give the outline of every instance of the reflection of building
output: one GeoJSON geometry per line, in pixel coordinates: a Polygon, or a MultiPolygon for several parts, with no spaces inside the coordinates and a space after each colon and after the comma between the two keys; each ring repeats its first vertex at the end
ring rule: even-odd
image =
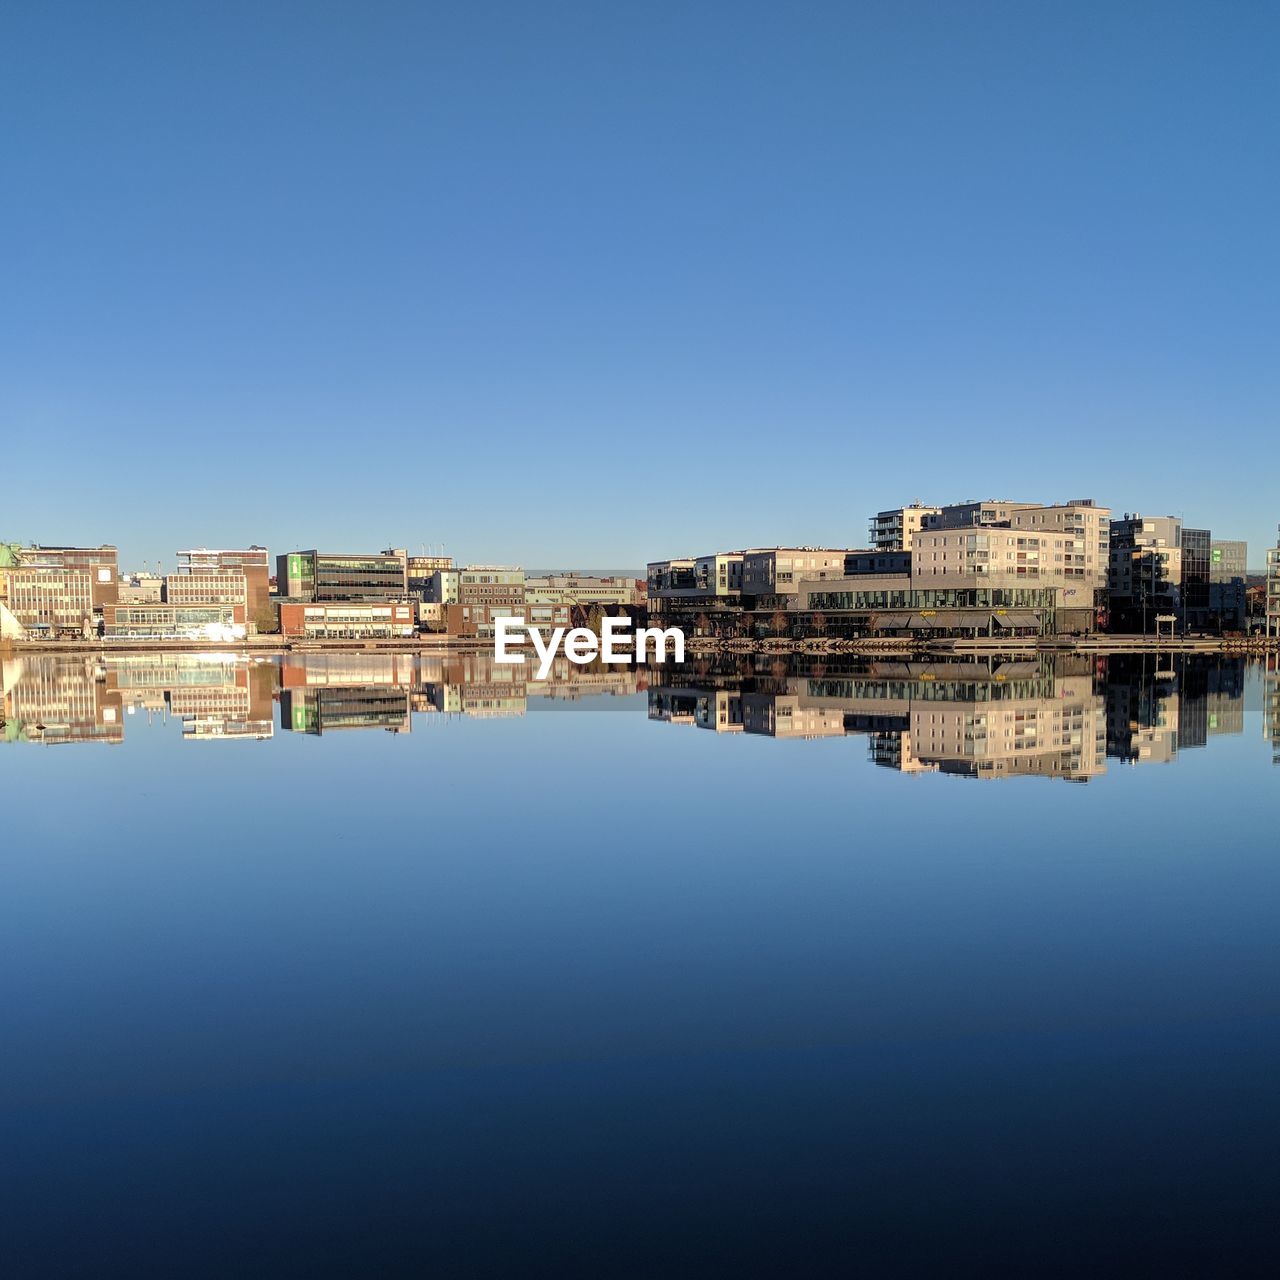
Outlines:
{"type": "Polygon", "coordinates": [[[280,696],[280,717],[282,729],[316,735],[329,731],[378,728],[398,733],[411,731],[411,722],[408,690],[382,686],[332,686],[283,689],[280,696]]]}
{"type": "Polygon", "coordinates": [[[39,655],[27,658],[0,659],[0,709],[4,726],[0,731],[0,742],[38,742],[48,744],[76,742],[118,743],[123,740],[121,697],[97,677],[90,660],[76,657],[39,655]]]}
{"type": "Polygon", "coordinates": [[[1270,653],[1266,656],[1263,689],[1263,717],[1264,733],[1272,748],[1273,764],[1280,765],[1280,654],[1270,653]]]}
{"type": "Polygon", "coordinates": [[[276,669],[271,662],[230,655],[115,653],[104,658],[107,686],[118,693],[127,709],[163,710],[181,720],[184,740],[255,740],[273,736],[273,696],[276,669]]]}
{"type": "Polygon", "coordinates": [[[648,715],[650,719],[673,724],[686,724],[720,733],[737,733],[743,731],[743,700],[740,691],[712,687],[686,688],[657,685],[648,689],[648,715]]]}

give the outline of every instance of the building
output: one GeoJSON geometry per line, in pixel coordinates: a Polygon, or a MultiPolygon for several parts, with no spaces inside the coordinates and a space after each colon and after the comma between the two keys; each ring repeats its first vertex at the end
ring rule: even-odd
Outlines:
{"type": "Polygon", "coordinates": [[[685,606],[699,608],[736,606],[741,604],[744,553],[739,551],[652,562],[647,565],[646,596],[651,610],[660,613],[685,606]]]}
{"type": "Polygon", "coordinates": [[[1210,625],[1218,630],[1228,632],[1245,631],[1247,627],[1247,561],[1248,549],[1247,542],[1215,539],[1211,543],[1210,562],[1209,605],[1210,625]]]}
{"type": "Polygon", "coordinates": [[[194,640],[227,643],[243,640],[247,633],[244,604],[184,604],[163,602],[156,604],[109,604],[104,610],[104,637],[110,639],[165,641],[169,640],[194,640]]]}
{"type": "Polygon", "coordinates": [[[96,630],[93,599],[93,581],[90,573],[82,569],[25,564],[4,570],[7,599],[4,606],[22,631],[29,636],[88,635],[96,630]]]}
{"type": "Polygon", "coordinates": [[[434,576],[438,571],[448,571],[454,568],[452,556],[435,556],[421,555],[407,557],[407,583],[409,594],[420,600],[428,600],[427,594],[434,576]]]}
{"type": "Polygon", "coordinates": [[[239,620],[248,624],[248,581],[243,571],[227,569],[167,575],[163,581],[162,602],[177,605],[201,605],[224,604],[236,606],[240,613],[239,620]]]}
{"type": "Polygon", "coordinates": [[[942,508],[915,503],[908,506],[878,512],[870,521],[871,549],[876,552],[909,552],[913,546],[914,535],[928,526],[930,520],[941,514],[942,508]]]}
{"type": "Polygon", "coordinates": [[[308,550],[277,556],[277,592],[280,597],[294,601],[323,602],[361,600],[379,602],[406,598],[408,591],[408,558],[405,552],[396,550],[379,553],[333,553],[308,550]]]}
{"type": "Polygon", "coordinates": [[[415,602],[405,599],[385,600],[358,600],[311,603],[305,601],[281,600],[279,604],[279,622],[281,634],[287,637],[306,639],[388,639],[413,637],[417,622],[417,607],[415,602]]]}
{"type": "Polygon", "coordinates": [[[1269,549],[1267,555],[1267,578],[1265,602],[1265,625],[1267,638],[1280,637],[1280,541],[1276,547],[1269,549]]]}
{"type": "Polygon", "coordinates": [[[117,589],[118,603],[127,604],[143,604],[160,603],[162,599],[164,580],[159,574],[141,572],[124,576],[119,579],[117,589]]]}
{"type": "Polygon", "coordinates": [[[838,549],[807,547],[754,549],[743,554],[741,594],[767,606],[778,597],[794,597],[801,581],[843,576],[849,549],[838,549]]]}
{"type": "Polygon", "coordinates": [[[1156,630],[1158,617],[1174,617],[1182,621],[1182,526],[1179,517],[1152,517],[1126,513],[1123,518],[1112,522],[1109,564],[1109,581],[1111,624],[1115,631],[1144,633],[1156,630]]]}
{"type": "Polygon", "coordinates": [[[946,507],[913,540],[911,577],[922,587],[932,578],[960,575],[988,579],[1003,577],[1063,588],[1066,598],[1082,609],[1105,608],[1109,573],[1110,511],[1085,499],[1054,505],[987,501],[946,507]]]}
{"type": "Polygon", "coordinates": [[[87,635],[95,630],[104,607],[117,601],[118,579],[118,553],[114,546],[86,548],[33,545],[28,547],[6,542],[0,549],[0,606],[6,610],[5,631],[20,636],[87,635]]]}
{"type": "Polygon", "coordinates": [[[268,549],[254,545],[244,549],[219,549],[197,548],[177,552],[178,577],[212,575],[240,572],[244,576],[247,622],[259,632],[270,632],[276,630],[276,613],[271,599],[270,578],[271,562],[268,549]]]}
{"type": "Polygon", "coordinates": [[[881,575],[885,574],[910,577],[912,567],[912,554],[911,550],[878,549],[849,552],[845,558],[844,572],[847,577],[881,575]]]}
{"type": "Polygon", "coordinates": [[[1208,628],[1210,621],[1210,599],[1212,556],[1212,536],[1210,530],[1184,527],[1182,531],[1182,623],[1185,629],[1202,631],[1208,628]]]}
{"type": "Polygon", "coordinates": [[[637,603],[635,581],[631,578],[616,576],[593,576],[573,574],[557,574],[526,578],[526,597],[536,589],[546,600],[554,596],[557,602],[586,609],[594,605],[607,606],[630,606],[637,603]]]}
{"type": "Polygon", "coordinates": [[[104,605],[117,602],[118,564],[118,552],[115,546],[79,547],[35,545],[19,549],[18,556],[20,566],[31,568],[54,568],[85,573],[90,581],[92,606],[95,612],[100,612],[104,605]]]}
{"type": "Polygon", "coordinates": [[[521,567],[477,564],[458,571],[458,604],[461,610],[462,632],[484,638],[494,636],[494,619],[500,616],[526,618],[525,576],[521,567]]]}

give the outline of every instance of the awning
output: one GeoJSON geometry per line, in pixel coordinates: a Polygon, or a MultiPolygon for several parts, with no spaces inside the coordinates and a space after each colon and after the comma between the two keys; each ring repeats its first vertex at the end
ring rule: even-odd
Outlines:
{"type": "Polygon", "coordinates": [[[1006,629],[1029,629],[1040,630],[1040,618],[1034,613],[1026,611],[1012,611],[1002,614],[998,613],[993,616],[997,625],[1006,629]]]}
{"type": "Polygon", "coordinates": [[[871,622],[872,630],[888,630],[907,628],[911,614],[904,613],[882,613],[873,615],[871,622]]]}
{"type": "Polygon", "coordinates": [[[927,617],[917,613],[912,613],[906,625],[908,629],[915,630],[936,629],[947,625],[936,616],[927,617]]]}
{"type": "Polygon", "coordinates": [[[986,630],[991,620],[991,613],[984,611],[965,611],[950,616],[947,620],[947,626],[955,628],[986,630]]]}

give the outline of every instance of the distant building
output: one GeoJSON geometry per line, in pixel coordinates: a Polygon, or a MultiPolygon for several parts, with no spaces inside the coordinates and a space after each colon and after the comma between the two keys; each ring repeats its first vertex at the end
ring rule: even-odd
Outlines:
{"type": "Polygon", "coordinates": [[[104,607],[116,601],[118,585],[118,552],[112,545],[93,548],[34,546],[26,547],[5,543],[0,558],[0,603],[7,609],[8,626],[21,633],[33,635],[83,634],[94,629],[104,607]]]}
{"type": "Polygon", "coordinates": [[[281,634],[287,637],[306,639],[379,639],[408,638],[415,634],[417,619],[416,603],[402,598],[397,600],[359,600],[316,602],[280,600],[278,608],[281,634]]]}
{"type": "Polygon", "coordinates": [[[801,581],[844,576],[846,556],[850,554],[849,549],[838,549],[807,547],[753,549],[742,556],[742,595],[756,599],[795,596],[801,581]]]}
{"type": "Polygon", "coordinates": [[[848,553],[845,558],[844,569],[845,576],[852,577],[886,574],[910,576],[912,565],[912,554],[911,550],[885,549],[853,551],[848,553]]]}
{"type": "Polygon", "coordinates": [[[458,571],[458,604],[461,609],[463,632],[483,638],[492,637],[495,632],[494,620],[500,616],[526,618],[525,579],[523,569],[511,566],[475,565],[458,571]]]}
{"type": "Polygon", "coordinates": [[[164,581],[160,575],[148,573],[139,573],[123,576],[119,579],[117,590],[119,604],[138,604],[161,603],[164,581]]]}
{"type": "Polygon", "coordinates": [[[878,512],[870,521],[871,549],[876,552],[908,551],[912,550],[914,535],[927,526],[929,520],[941,514],[941,508],[914,503],[908,506],[878,512]]]}
{"type": "Polygon", "coordinates": [[[1182,619],[1184,627],[1198,631],[1205,630],[1210,624],[1211,551],[1213,539],[1210,530],[1184,527],[1182,531],[1182,619]]]}
{"type": "Polygon", "coordinates": [[[741,604],[744,552],[737,551],[710,554],[694,558],[681,558],[652,562],[647,565],[646,596],[651,610],[659,614],[670,607],[716,607],[735,606],[741,604]]]}
{"type": "Polygon", "coordinates": [[[548,603],[554,597],[556,603],[587,608],[593,605],[612,606],[629,606],[637,603],[635,581],[630,578],[614,576],[593,576],[574,574],[558,574],[525,578],[526,597],[536,589],[548,603]]]}
{"type": "Polygon", "coordinates": [[[163,602],[156,604],[117,604],[105,606],[103,635],[109,639],[148,640],[200,640],[223,643],[244,639],[247,633],[244,604],[203,604],[195,605],[163,602]]]}
{"type": "Polygon", "coordinates": [[[267,548],[255,545],[244,549],[219,549],[197,548],[177,552],[178,577],[239,573],[243,574],[245,582],[245,600],[248,622],[261,632],[275,631],[276,622],[275,610],[271,600],[270,577],[271,561],[267,548]]]}
{"type": "Polygon", "coordinates": [[[1267,555],[1267,581],[1265,603],[1265,613],[1266,635],[1280,637],[1280,541],[1276,547],[1269,549],[1267,555]]]}
{"type": "Polygon", "coordinates": [[[437,571],[445,571],[454,569],[452,556],[429,556],[423,555],[407,557],[407,583],[409,594],[419,600],[428,600],[427,593],[434,575],[437,571]]]}
{"type": "Polygon", "coordinates": [[[408,556],[403,550],[378,553],[333,553],[311,550],[291,552],[277,557],[277,593],[282,598],[295,601],[325,602],[405,599],[408,591],[408,556]]]}
{"type": "Polygon", "coordinates": [[[1247,626],[1247,542],[1215,539],[1211,543],[1209,599],[1210,624],[1224,631],[1244,631],[1247,626]]]}
{"type": "Polygon", "coordinates": [[[1126,514],[1123,518],[1112,522],[1109,576],[1110,604],[1113,630],[1138,633],[1155,631],[1158,616],[1173,616],[1182,619],[1182,527],[1180,518],[1170,516],[1156,517],[1126,514]]]}

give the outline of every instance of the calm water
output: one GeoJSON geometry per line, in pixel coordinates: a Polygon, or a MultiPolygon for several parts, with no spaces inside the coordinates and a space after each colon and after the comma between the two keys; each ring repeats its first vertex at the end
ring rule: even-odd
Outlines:
{"type": "Polygon", "coordinates": [[[1280,1195],[1280,780],[1277,676],[1237,662],[922,665],[758,662],[588,674],[564,666],[543,686],[486,661],[338,655],[279,663],[176,658],[6,660],[0,755],[0,1273],[3,1277],[988,1275],[1272,1275],[1280,1195]]]}

